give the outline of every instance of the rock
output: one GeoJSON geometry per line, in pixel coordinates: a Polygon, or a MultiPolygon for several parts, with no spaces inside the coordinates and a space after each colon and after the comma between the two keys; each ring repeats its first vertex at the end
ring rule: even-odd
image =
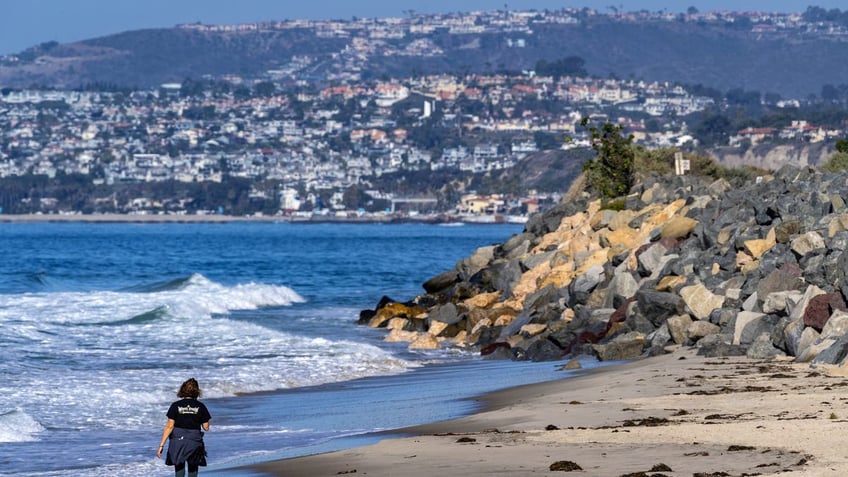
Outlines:
{"type": "Polygon", "coordinates": [[[526,359],[536,362],[561,360],[564,355],[564,350],[548,339],[539,339],[531,344],[526,351],[526,359]]]}
{"type": "Polygon", "coordinates": [[[624,271],[616,273],[609,283],[603,305],[606,308],[618,308],[627,300],[634,296],[639,289],[639,285],[631,273],[624,271]]]}
{"type": "Polygon", "coordinates": [[[436,337],[440,336],[445,330],[449,328],[449,324],[439,321],[431,321],[427,332],[436,337]]]}
{"type": "Polygon", "coordinates": [[[832,344],[828,347],[820,352],[812,361],[813,365],[824,364],[836,365],[842,363],[848,355],[848,336],[841,336],[837,339],[826,339],[825,342],[831,342],[832,344]]]}
{"type": "Polygon", "coordinates": [[[692,323],[692,319],[686,314],[681,315],[676,315],[669,318],[665,324],[671,337],[676,344],[684,344],[687,339],[687,329],[692,323]]]}
{"type": "MultiPolygon", "coordinates": [[[[699,341],[697,355],[712,358],[718,358],[734,356],[745,356],[747,351],[745,347],[742,346],[729,344],[723,341],[717,341],[707,340],[708,337],[699,341]]],[[[710,335],[714,337],[719,335],[710,335]]]]}
{"type": "Polygon", "coordinates": [[[389,342],[413,342],[419,337],[420,333],[415,331],[411,331],[400,329],[393,329],[384,339],[384,341],[389,342]]]}
{"type": "Polygon", "coordinates": [[[672,292],[677,288],[685,284],[688,281],[685,277],[673,275],[666,275],[660,279],[659,283],[655,287],[655,291],[666,292],[672,292]]]}
{"type": "Polygon", "coordinates": [[[805,290],[800,302],[790,310],[790,317],[793,321],[801,319],[805,316],[807,307],[811,299],[819,295],[825,294],[826,292],[814,285],[810,285],[805,290]]]}
{"type": "Polygon", "coordinates": [[[834,217],[829,221],[828,226],[828,237],[833,238],[841,232],[848,230],[848,214],[841,214],[834,217]]]}
{"type": "Polygon", "coordinates": [[[773,314],[777,313],[784,314],[788,310],[790,305],[797,304],[801,299],[803,295],[797,291],[781,291],[768,294],[762,305],[762,312],[769,314],[773,314]]]}
{"type": "Polygon", "coordinates": [[[575,463],[570,461],[556,461],[549,466],[549,471],[561,471],[565,472],[582,471],[582,467],[575,463]]]}
{"type": "Polygon", "coordinates": [[[771,272],[764,278],[759,283],[756,289],[757,293],[760,297],[766,297],[772,293],[784,291],[798,291],[803,290],[804,283],[800,269],[797,264],[785,264],[778,269],[771,272]]]}
{"type": "Polygon", "coordinates": [[[821,332],[831,315],[831,309],[830,302],[832,298],[830,294],[820,294],[810,299],[803,316],[803,321],[805,326],[811,327],[821,332]]]}
{"type": "Polygon", "coordinates": [[[744,242],[744,246],[750,256],[755,259],[759,258],[769,250],[775,246],[776,242],[774,229],[771,229],[765,239],[752,239],[744,242]]]}
{"type": "Polygon", "coordinates": [[[579,360],[575,359],[570,359],[567,363],[560,368],[562,370],[572,370],[583,369],[582,365],[579,360]]]}
{"type": "Polygon", "coordinates": [[[848,312],[841,310],[835,310],[823,327],[820,336],[823,338],[837,338],[848,335],[848,312]]]}
{"type": "Polygon", "coordinates": [[[664,246],[658,243],[653,243],[646,246],[646,248],[640,252],[637,252],[637,259],[639,266],[640,274],[647,276],[651,275],[661,264],[661,259],[668,251],[664,246]]]}
{"type": "Polygon", "coordinates": [[[765,315],[753,320],[748,323],[742,328],[738,344],[745,345],[750,345],[759,335],[764,333],[771,336],[775,329],[775,325],[782,319],[775,315],[765,315]]]}
{"type": "Polygon", "coordinates": [[[434,350],[440,348],[439,342],[435,336],[426,333],[422,333],[409,345],[409,349],[414,350],[434,350]]]}
{"type": "Polygon", "coordinates": [[[792,237],[793,236],[798,234],[802,229],[802,224],[799,219],[790,218],[777,225],[775,228],[776,240],[779,243],[789,243],[792,237]]]}
{"type": "Polygon", "coordinates": [[[459,262],[457,268],[459,279],[468,280],[489,265],[494,258],[495,246],[486,246],[478,249],[469,257],[459,262]]]}
{"type": "Polygon", "coordinates": [[[720,327],[708,321],[698,320],[691,323],[686,329],[686,335],[690,341],[696,342],[707,336],[719,333],[721,329],[720,327]]]}
{"type": "Polygon", "coordinates": [[[449,270],[427,280],[423,285],[423,287],[427,293],[436,293],[445,289],[451,286],[459,281],[459,273],[455,270],[449,270]]]}
{"type": "Polygon", "coordinates": [[[471,308],[490,308],[498,302],[502,294],[503,293],[499,291],[488,293],[479,293],[467,299],[463,302],[466,307],[471,308]]]}
{"type": "Polygon", "coordinates": [[[768,333],[763,333],[758,336],[748,348],[746,355],[748,358],[755,359],[769,359],[786,354],[775,348],[768,333]]]}
{"type": "Polygon", "coordinates": [[[815,250],[826,248],[823,238],[815,231],[810,231],[796,238],[791,241],[791,250],[799,256],[803,256],[815,250]]]}
{"type": "Polygon", "coordinates": [[[447,325],[452,325],[457,323],[463,318],[458,313],[456,305],[448,302],[447,304],[436,307],[430,311],[429,318],[431,322],[435,321],[443,323],[447,325]]]}
{"type": "Polygon", "coordinates": [[[649,335],[648,338],[649,339],[651,348],[658,348],[665,347],[671,340],[672,342],[672,337],[670,333],[666,323],[649,335]]]}
{"type": "Polygon", "coordinates": [[[526,253],[530,242],[534,240],[535,236],[531,233],[524,232],[514,235],[504,242],[501,247],[501,251],[504,256],[508,255],[517,249],[525,249],[522,253],[526,253]]]}
{"type": "Polygon", "coordinates": [[[651,321],[655,326],[659,326],[669,317],[679,313],[682,309],[683,302],[678,295],[670,293],[658,292],[642,288],[636,294],[638,309],[640,313],[651,321]]]}
{"type": "Polygon", "coordinates": [[[679,239],[686,238],[695,228],[699,223],[695,220],[687,217],[679,216],[673,217],[663,225],[660,235],[663,238],[672,238],[679,239]]]}
{"type": "Polygon", "coordinates": [[[838,340],[834,339],[827,339],[823,340],[817,340],[808,346],[802,349],[799,355],[795,359],[796,362],[811,362],[822,352],[831,347],[838,340]]]}
{"type": "Polygon", "coordinates": [[[600,361],[616,361],[634,359],[640,356],[646,344],[645,336],[637,332],[632,332],[618,337],[606,344],[597,344],[592,346],[600,361]]]}
{"type": "MultiPolygon", "coordinates": [[[[747,343],[743,343],[743,334],[746,328],[753,323],[755,328],[757,321],[764,319],[767,315],[755,312],[742,311],[737,314],[734,329],[733,340],[732,342],[734,345],[747,344],[752,341],[747,341],[747,343]]],[[[750,336],[750,331],[749,333],[750,339],[752,340],[757,336],[750,336]]]]}
{"type": "Polygon", "coordinates": [[[385,326],[391,319],[396,317],[407,318],[414,318],[425,312],[425,308],[415,305],[411,306],[406,304],[394,302],[395,303],[390,303],[377,310],[376,314],[371,318],[368,325],[375,328],[385,326]]]}
{"type": "Polygon", "coordinates": [[[695,285],[684,287],[680,290],[680,295],[688,308],[692,311],[692,315],[698,319],[707,319],[714,309],[721,308],[724,301],[724,297],[710,292],[704,285],[699,283],[695,285]]]}
{"type": "Polygon", "coordinates": [[[532,337],[544,332],[547,328],[546,324],[537,324],[531,323],[522,326],[518,332],[523,336],[528,337],[532,337]]]}
{"type": "Polygon", "coordinates": [[[785,346],[787,353],[796,357],[802,347],[801,342],[805,327],[802,320],[797,320],[793,321],[789,320],[789,322],[785,325],[783,330],[785,346]]]}

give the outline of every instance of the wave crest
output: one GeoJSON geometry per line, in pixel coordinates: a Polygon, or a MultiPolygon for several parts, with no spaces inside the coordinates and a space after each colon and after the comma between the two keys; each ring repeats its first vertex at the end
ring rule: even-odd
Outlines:
{"type": "Polygon", "coordinates": [[[44,427],[32,417],[20,410],[14,410],[12,411],[0,414],[0,443],[21,442],[29,442],[38,440],[35,435],[46,430],[44,427]]]}

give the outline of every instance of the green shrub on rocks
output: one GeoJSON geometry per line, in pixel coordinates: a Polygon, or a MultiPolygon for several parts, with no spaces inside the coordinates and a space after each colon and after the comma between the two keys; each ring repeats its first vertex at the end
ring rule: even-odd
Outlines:
{"type": "MultiPolygon", "coordinates": [[[[635,153],[632,145],[633,135],[625,136],[621,133],[624,127],[607,122],[599,127],[592,126],[588,127],[590,134],[592,147],[596,153],[596,157],[584,164],[584,172],[589,187],[605,198],[613,198],[623,196],[629,192],[633,182],[634,161],[635,153]]],[[[584,118],[581,123],[585,128],[588,124],[588,118],[584,118]]]]}
{"type": "Polygon", "coordinates": [[[848,152],[837,151],[832,155],[826,163],[822,166],[822,170],[826,172],[839,172],[848,169],[848,152]]]}

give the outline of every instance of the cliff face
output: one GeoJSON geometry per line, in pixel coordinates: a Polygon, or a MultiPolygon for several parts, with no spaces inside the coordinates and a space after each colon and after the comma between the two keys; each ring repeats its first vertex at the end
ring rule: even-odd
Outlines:
{"type": "Polygon", "coordinates": [[[362,311],[360,322],[391,329],[387,339],[409,341],[411,347],[466,346],[489,355],[516,359],[553,360],[580,355],[611,361],[663,353],[669,344],[693,346],[706,356],[743,355],[760,358],[789,354],[799,360],[841,364],[848,353],[848,315],[844,297],[848,294],[848,218],[848,173],[826,176],[808,169],[785,167],[773,175],[745,183],[707,182],[695,177],[654,178],[637,185],[627,198],[624,211],[603,210],[599,201],[583,196],[570,198],[544,214],[532,217],[524,231],[501,244],[481,248],[448,271],[424,283],[425,293],[404,304],[385,298],[375,309],[362,311]]]}
{"type": "Polygon", "coordinates": [[[707,153],[712,159],[728,167],[754,166],[766,170],[777,170],[784,166],[801,167],[817,166],[826,162],[834,152],[832,146],[824,143],[808,143],[800,145],[772,145],[766,144],[742,150],[735,148],[718,148],[710,150],[707,153]]]}

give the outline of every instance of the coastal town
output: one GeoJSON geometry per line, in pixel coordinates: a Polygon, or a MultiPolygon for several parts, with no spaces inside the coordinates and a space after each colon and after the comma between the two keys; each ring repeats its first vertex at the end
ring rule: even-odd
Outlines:
{"type": "MultiPolygon", "coordinates": [[[[728,99],[669,82],[586,76],[581,57],[540,63],[531,71],[420,75],[412,77],[369,79],[362,76],[370,58],[376,56],[438,56],[439,50],[425,35],[439,30],[454,35],[495,31],[517,35],[507,40],[510,48],[523,49],[526,35],[541,24],[580,22],[583,16],[600,14],[592,10],[503,11],[432,15],[408,13],[408,17],[338,21],[297,20],[236,25],[185,24],[178,27],[200,31],[309,28],[319,36],[353,39],[333,57],[333,67],[318,80],[313,74],[323,60],[306,54],[291,58],[285,66],[257,78],[231,74],[193,79],[133,91],[110,88],[69,90],[4,88],[0,93],[0,179],[29,176],[80,177],[94,186],[164,182],[217,183],[236,177],[250,182],[250,198],[273,204],[256,214],[289,217],[373,217],[444,215],[479,221],[525,220],[527,215],[558,201],[561,190],[463,190],[447,198],[434,190],[405,192],[390,189],[379,179],[398,174],[447,173],[466,178],[506,170],[540,151],[560,151],[565,154],[590,147],[587,131],[579,126],[582,119],[620,124],[635,143],[650,148],[698,149],[703,142],[690,124],[691,115],[728,107],[728,99]],[[386,40],[419,36],[400,51],[386,40]]],[[[765,14],[730,12],[700,13],[691,9],[687,14],[612,11],[608,15],[622,21],[736,22],[764,36],[800,29],[820,35],[847,36],[848,31],[834,23],[809,23],[799,14],[765,14]]],[[[846,135],[846,125],[818,125],[799,117],[782,127],[748,127],[737,131],[713,146],[745,148],[766,142],[811,143],[833,141],[846,135]]],[[[96,206],[87,213],[176,214],[218,214],[227,212],[224,207],[199,209],[184,199],[162,200],[141,195],[122,200],[110,195],[96,198],[96,206]]],[[[0,196],[0,213],[78,214],[84,211],[65,208],[58,197],[0,196]]],[[[764,96],[756,100],[775,109],[796,110],[803,100],[764,96]]],[[[0,63],[20,61],[15,56],[4,56],[0,63]]]]}

